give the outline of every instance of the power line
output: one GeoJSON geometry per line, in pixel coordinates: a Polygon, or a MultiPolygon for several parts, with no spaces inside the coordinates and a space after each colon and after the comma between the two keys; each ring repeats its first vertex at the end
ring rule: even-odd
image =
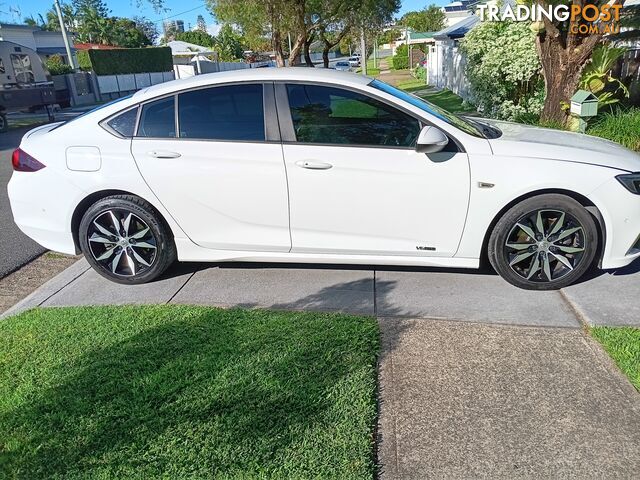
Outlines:
{"type": "Polygon", "coordinates": [[[207,6],[203,4],[199,6],[179,13],[169,16],[164,17],[161,19],[152,22],[155,24],[156,23],[161,23],[168,19],[174,18],[199,9],[201,8],[205,8],[207,6]]]}

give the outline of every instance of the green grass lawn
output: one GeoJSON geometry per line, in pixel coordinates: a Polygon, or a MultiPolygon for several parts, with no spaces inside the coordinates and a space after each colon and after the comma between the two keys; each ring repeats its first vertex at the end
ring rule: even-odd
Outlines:
{"type": "Polygon", "coordinates": [[[633,385],[640,391],[640,328],[624,327],[594,327],[590,329],[591,335],[601,343],[607,352],[613,359],[618,366],[628,377],[633,385]]]}
{"type": "MultiPolygon", "coordinates": [[[[368,61],[367,59],[367,75],[371,76],[375,76],[380,74],[380,67],[379,69],[380,60],[377,61],[378,66],[374,66],[374,61],[373,59],[369,59],[368,61]]],[[[356,71],[356,73],[361,73],[362,69],[360,66],[356,71]]]]}
{"type": "Polygon", "coordinates": [[[372,478],[375,470],[373,458],[378,327],[374,318],[331,314],[212,309],[203,307],[152,306],[144,307],[87,307],[33,310],[0,322],[0,478],[287,478],[372,478]]]}

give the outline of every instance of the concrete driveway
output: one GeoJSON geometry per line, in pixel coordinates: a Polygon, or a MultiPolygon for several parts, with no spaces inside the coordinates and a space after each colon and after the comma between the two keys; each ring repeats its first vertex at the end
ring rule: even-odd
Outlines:
{"type": "Polygon", "coordinates": [[[303,310],[336,311],[374,315],[379,319],[383,345],[379,362],[379,423],[377,433],[377,456],[381,479],[465,478],[640,478],[640,395],[585,330],[585,325],[640,325],[640,261],[623,270],[602,273],[575,286],[556,292],[529,292],[512,287],[497,276],[486,272],[416,269],[345,268],[333,266],[242,264],[209,265],[185,264],[175,265],[161,280],[142,286],[120,286],[101,278],[81,259],[4,315],[38,305],[48,307],[71,305],[145,303],[162,304],[195,304],[303,310]]]}
{"type": "Polygon", "coordinates": [[[508,284],[495,274],[486,272],[409,268],[371,268],[274,264],[176,264],[158,281],[146,285],[124,286],[107,281],[90,269],[86,261],[82,260],[15,307],[13,311],[38,305],[45,306],[140,303],[145,304],[198,304],[228,307],[233,306],[302,310],[336,311],[390,317],[442,319],[499,324],[579,328],[581,320],[596,325],[640,325],[640,261],[618,271],[596,273],[583,282],[560,291],[538,292],[522,290],[508,284]]]}

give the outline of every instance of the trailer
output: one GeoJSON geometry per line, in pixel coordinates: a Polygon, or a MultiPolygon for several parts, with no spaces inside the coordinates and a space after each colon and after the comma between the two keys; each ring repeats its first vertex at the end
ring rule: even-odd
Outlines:
{"type": "Polygon", "coordinates": [[[51,76],[37,53],[30,48],[8,41],[0,41],[0,132],[6,132],[8,128],[7,112],[30,108],[45,107],[49,113],[48,107],[56,102],[56,94],[51,76]]]}

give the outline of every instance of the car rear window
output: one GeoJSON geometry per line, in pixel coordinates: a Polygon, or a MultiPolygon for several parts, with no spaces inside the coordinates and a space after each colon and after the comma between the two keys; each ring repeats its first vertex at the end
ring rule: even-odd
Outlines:
{"type": "Polygon", "coordinates": [[[238,84],[194,90],[180,94],[178,100],[178,113],[180,134],[180,138],[238,141],[265,141],[265,128],[263,102],[263,84],[238,84]]]}

